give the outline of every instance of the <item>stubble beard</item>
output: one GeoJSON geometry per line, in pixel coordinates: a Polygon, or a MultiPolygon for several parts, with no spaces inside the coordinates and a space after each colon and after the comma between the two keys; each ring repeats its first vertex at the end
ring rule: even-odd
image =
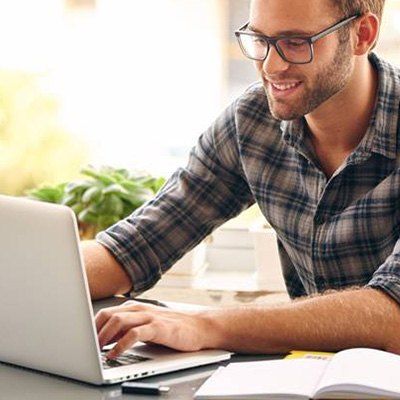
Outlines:
{"type": "Polygon", "coordinates": [[[273,98],[265,86],[265,89],[270,111],[274,118],[281,120],[293,120],[298,119],[310,113],[323,103],[339,92],[343,90],[349,81],[352,71],[351,46],[349,41],[339,43],[332,62],[320,70],[314,81],[313,87],[307,86],[303,81],[303,96],[301,100],[291,106],[284,100],[277,99],[273,98]]]}

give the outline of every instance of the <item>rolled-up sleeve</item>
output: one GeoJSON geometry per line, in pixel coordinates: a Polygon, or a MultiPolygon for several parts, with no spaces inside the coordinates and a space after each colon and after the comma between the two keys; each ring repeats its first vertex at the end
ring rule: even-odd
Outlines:
{"type": "Polygon", "coordinates": [[[385,261],[376,271],[373,275],[367,286],[383,290],[385,292],[389,295],[400,304],[400,239],[398,239],[395,245],[392,253],[385,261]]]}
{"type": "Polygon", "coordinates": [[[131,277],[134,293],[140,293],[154,285],[164,272],[218,226],[254,203],[253,197],[246,181],[241,164],[238,146],[235,113],[235,103],[233,103],[199,139],[197,145],[192,149],[187,166],[179,169],[173,174],[155,197],[129,216],[96,236],[96,240],[108,249],[131,277]]]}

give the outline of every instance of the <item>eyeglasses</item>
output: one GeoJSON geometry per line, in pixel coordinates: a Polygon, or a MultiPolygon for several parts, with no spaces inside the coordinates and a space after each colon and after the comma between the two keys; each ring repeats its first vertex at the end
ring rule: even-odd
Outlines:
{"type": "Polygon", "coordinates": [[[258,33],[247,31],[249,21],[235,32],[239,44],[244,55],[252,60],[263,61],[267,58],[271,46],[273,46],[284,61],[294,64],[304,64],[311,63],[314,58],[314,43],[318,40],[338,30],[360,16],[360,13],[344,19],[322,31],[312,36],[282,36],[270,37],[258,33]]]}

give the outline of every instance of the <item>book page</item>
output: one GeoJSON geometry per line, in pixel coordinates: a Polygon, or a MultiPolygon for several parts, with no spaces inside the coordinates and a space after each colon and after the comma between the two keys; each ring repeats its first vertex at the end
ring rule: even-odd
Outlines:
{"type": "Polygon", "coordinates": [[[279,360],[232,363],[226,367],[220,369],[206,381],[196,393],[195,398],[200,399],[224,397],[235,398],[250,398],[255,399],[264,398],[268,395],[283,395],[304,398],[311,398],[319,381],[321,378],[329,361],[322,360],[295,359],[297,360],[279,360]]]}
{"type": "Polygon", "coordinates": [[[328,391],[322,388],[329,388],[333,390],[336,386],[341,392],[354,391],[361,393],[396,393],[400,394],[400,356],[379,350],[363,348],[357,348],[342,351],[336,354],[329,363],[324,376],[321,380],[318,386],[318,394],[328,391]],[[375,390],[368,390],[368,388],[375,388],[375,390]]]}

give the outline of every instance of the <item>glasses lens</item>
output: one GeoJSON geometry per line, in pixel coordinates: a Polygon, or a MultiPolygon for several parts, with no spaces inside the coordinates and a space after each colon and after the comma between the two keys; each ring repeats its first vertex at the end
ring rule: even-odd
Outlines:
{"type": "Polygon", "coordinates": [[[264,60],[268,51],[268,43],[262,38],[255,35],[239,34],[239,41],[241,45],[243,51],[246,56],[252,59],[259,60],[264,60]]]}
{"type": "Polygon", "coordinates": [[[279,49],[287,61],[295,63],[306,63],[311,61],[312,57],[312,53],[311,44],[306,40],[299,38],[287,38],[278,40],[276,44],[279,49]]]}

